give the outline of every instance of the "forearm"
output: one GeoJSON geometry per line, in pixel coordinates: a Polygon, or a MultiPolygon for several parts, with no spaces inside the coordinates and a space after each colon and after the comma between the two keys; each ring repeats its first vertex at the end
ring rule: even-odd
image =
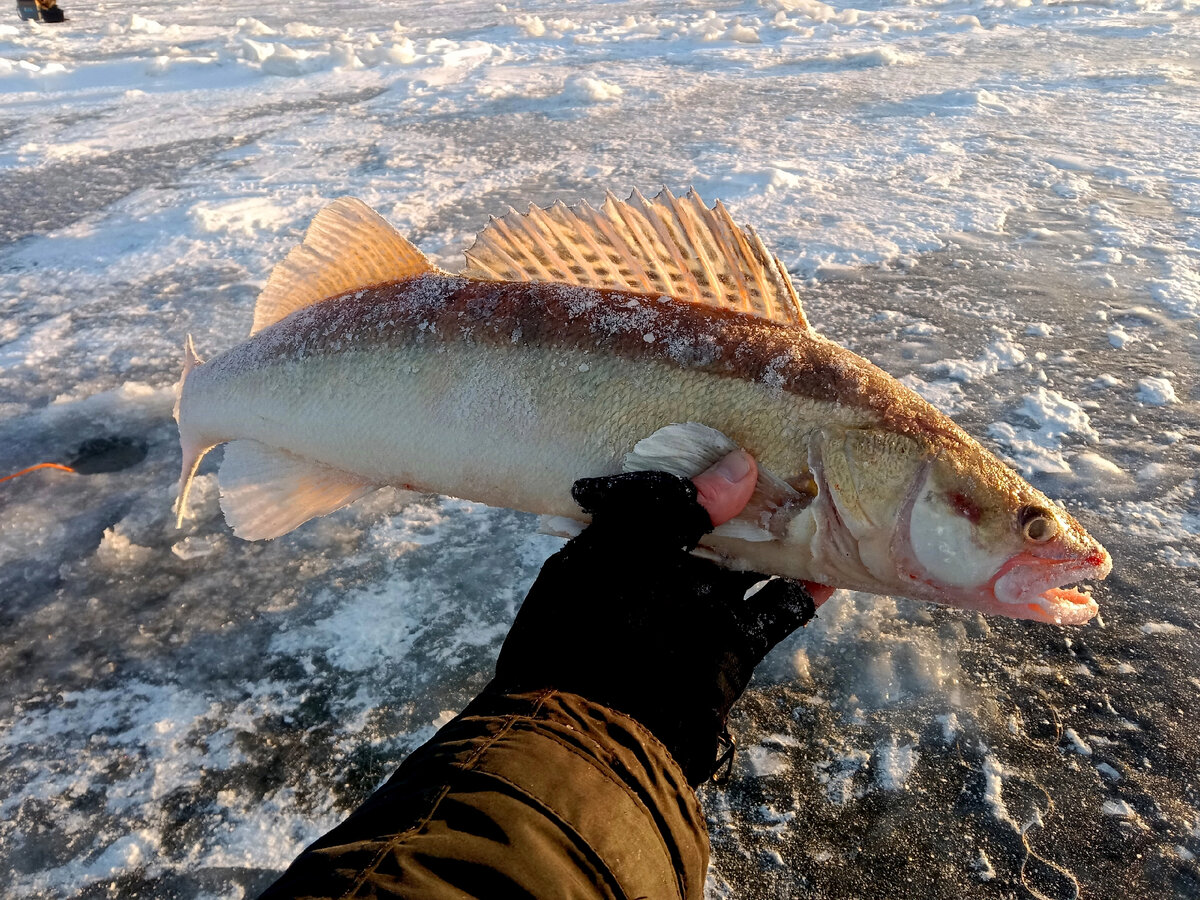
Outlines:
{"type": "MultiPolygon", "coordinates": [[[[814,600],[806,587],[777,579],[748,598],[746,590],[763,577],[719,568],[688,553],[713,523],[692,482],[661,473],[645,472],[577,482],[573,493],[594,523],[545,564],[502,647],[494,681],[469,707],[403,764],[394,776],[342,825],[310,847],[265,896],[271,898],[381,896],[434,898],[472,896],[700,898],[707,864],[708,842],[693,786],[710,777],[728,713],[764,654],[813,613],[814,600]]],[[[747,501],[754,473],[752,462],[740,482],[740,501],[728,505],[732,516],[747,501]]],[[[724,477],[716,468],[697,477],[711,488],[724,477]]]]}
{"type": "Polygon", "coordinates": [[[488,690],[405,762],[393,777],[344,823],[308,848],[263,898],[374,896],[413,897],[510,896],[592,898],[622,896],[701,898],[709,848],[700,809],[680,770],[663,746],[631,718],[575,695],[549,691],[513,695],[488,690]]]}

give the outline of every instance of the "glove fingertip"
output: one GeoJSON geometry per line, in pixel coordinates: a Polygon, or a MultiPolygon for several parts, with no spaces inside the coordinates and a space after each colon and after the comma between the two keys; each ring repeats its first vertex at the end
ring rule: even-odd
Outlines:
{"type": "Polygon", "coordinates": [[[805,625],[816,615],[816,604],[812,595],[802,583],[781,577],[771,579],[749,598],[759,609],[775,609],[790,612],[796,619],[795,628],[805,625]]]}
{"type": "Polygon", "coordinates": [[[611,477],[582,478],[573,483],[571,489],[571,496],[576,503],[585,513],[592,514],[596,505],[607,491],[611,489],[611,477]]]}

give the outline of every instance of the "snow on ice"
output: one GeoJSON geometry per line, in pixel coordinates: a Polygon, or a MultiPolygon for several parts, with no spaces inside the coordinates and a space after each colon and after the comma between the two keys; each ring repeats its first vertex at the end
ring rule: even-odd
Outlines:
{"type": "Polygon", "coordinates": [[[74,463],[87,475],[45,471],[0,485],[0,848],[10,897],[145,895],[182,899],[253,896],[308,842],[338,821],[487,681],[500,642],[541,561],[558,546],[528,515],[386,490],[270,544],[237,541],[220,520],[212,458],[200,472],[191,521],[176,531],[169,511],[180,459],[170,412],[186,334],[214,354],[246,336],[256,291],[325,201],[359,195],[449,269],[490,214],[514,205],[693,186],[757,229],[792,272],[814,325],[919,390],[1065,504],[1114,553],[1114,575],[1094,588],[1102,616],[1073,631],[844,592],[765,662],[731,723],[742,748],[729,785],[702,791],[713,840],[711,897],[776,896],[996,896],[1178,898],[1200,895],[1198,687],[1200,228],[1200,7],[1193,1],[918,0],[842,6],[807,0],[456,3],[286,1],[276,4],[66,0],[63,26],[0,20],[0,475],[45,460],[74,463]]]}

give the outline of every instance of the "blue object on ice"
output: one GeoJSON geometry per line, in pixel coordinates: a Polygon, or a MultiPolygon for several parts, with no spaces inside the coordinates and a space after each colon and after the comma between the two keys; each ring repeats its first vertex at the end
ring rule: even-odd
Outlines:
{"type": "Polygon", "coordinates": [[[17,7],[20,18],[24,20],[27,19],[37,20],[39,16],[36,0],[17,0],[17,7]]]}

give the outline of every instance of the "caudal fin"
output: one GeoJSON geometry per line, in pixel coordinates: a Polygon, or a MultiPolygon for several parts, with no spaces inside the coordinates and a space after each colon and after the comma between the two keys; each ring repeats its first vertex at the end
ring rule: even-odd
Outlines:
{"type": "Polygon", "coordinates": [[[202,363],[195,350],[193,339],[189,333],[185,342],[183,368],[180,380],[176,386],[176,400],[173,412],[179,428],[182,453],[182,466],[178,494],[174,510],[176,514],[176,528],[181,527],[186,516],[186,508],[187,500],[195,474],[205,454],[215,445],[205,443],[189,433],[181,417],[181,407],[184,388],[191,371],[202,363]]]}

